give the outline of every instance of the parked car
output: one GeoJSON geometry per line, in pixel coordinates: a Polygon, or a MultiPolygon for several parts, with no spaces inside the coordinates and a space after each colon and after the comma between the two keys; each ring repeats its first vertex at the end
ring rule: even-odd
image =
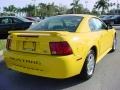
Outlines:
{"type": "Polygon", "coordinates": [[[102,18],[101,19],[105,20],[113,17],[115,15],[106,15],[102,18]]]}
{"type": "Polygon", "coordinates": [[[99,16],[100,19],[102,19],[106,17],[108,15],[103,15],[99,16]]]}
{"type": "Polygon", "coordinates": [[[20,30],[25,30],[29,28],[32,23],[32,22],[26,19],[20,17],[12,16],[2,16],[4,17],[0,17],[0,39],[3,39],[7,38],[8,34],[8,31],[12,31],[11,30],[13,31],[20,30]]]}
{"type": "Polygon", "coordinates": [[[110,20],[116,15],[108,15],[103,18],[101,19],[107,24],[112,24],[108,21],[110,20]]]}
{"type": "Polygon", "coordinates": [[[111,18],[105,21],[108,23],[112,25],[120,24],[120,15],[116,15],[111,18]]]}
{"type": "Polygon", "coordinates": [[[82,75],[84,79],[89,79],[93,75],[96,63],[98,63],[108,52],[117,50],[116,49],[116,33],[115,29],[110,26],[108,26],[102,21],[98,18],[94,16],[77,14],[73,15],[69,14],[71,15],[62,15],[50,17],[41,21],[41,22],[32,27],[27,31],[11,31],[7,41],[7,50],[4,51],[4,59],[7,65],[10,69],[29,74],[34,75],[52,78],[56,78],[61,79],[68,78],[77,75],[82,75]]]}

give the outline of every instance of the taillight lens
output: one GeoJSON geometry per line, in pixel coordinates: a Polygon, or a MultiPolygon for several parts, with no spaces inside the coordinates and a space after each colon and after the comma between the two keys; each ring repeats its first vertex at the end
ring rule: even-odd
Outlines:
{"type": "Polygon", "coordinates": [[[6,48],[7,49],[9,50],[11,45],[11,39],[7,39],[6,48]]]}
{"type": "Polygon", "coordinates": [[[49,42],[50,50],[52,55],[69,55],[73,53],[71,48],[69,44],[65,41],[61,42],[49,42]]]}

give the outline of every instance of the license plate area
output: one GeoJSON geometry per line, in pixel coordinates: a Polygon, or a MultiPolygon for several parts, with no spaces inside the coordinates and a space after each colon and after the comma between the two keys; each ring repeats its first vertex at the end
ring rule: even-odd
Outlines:
{"type": "Polygon", "coordinates": [[[23,50],[28,51],[35,51],[36,49],[36,42],[24,41],[23,44],[23,50]]]}

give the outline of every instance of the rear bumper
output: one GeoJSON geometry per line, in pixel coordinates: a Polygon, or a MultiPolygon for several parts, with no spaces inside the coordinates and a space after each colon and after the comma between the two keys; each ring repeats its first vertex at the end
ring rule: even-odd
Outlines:
{"type": "Polygon", "coordinates": [[[9,69],[10,67],[13,70],[29,74],[34,75],[46,77],[62,79],[64,78],[68,78],[76,75],[80,73],[81,70],[83,65],[83,61],[82,59],[78,61],[78,57],[74,56],[75,55],[61,56],[56,56],[46,55],[42,55],[36,54],[26,53],[11,51],[4,51],[4,58],[6,63],[9,69]]]}

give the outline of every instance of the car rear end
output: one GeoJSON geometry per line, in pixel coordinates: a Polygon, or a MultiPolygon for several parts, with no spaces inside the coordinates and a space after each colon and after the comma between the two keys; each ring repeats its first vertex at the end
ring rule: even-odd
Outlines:
{"type": "Polygon", "coordinates": [[[70,45],[73,45],[73,43],[68,41],[67,39],[64,39],[70,35],[70,33],[68,32],[31,32],[12,32],[9,36],[8,38],[6,47],[7,49],[8,50],[4,51],[4,58],[7,65],[7,66],[13,70],[15,70],[21,72],[39,76],[55,78],[66,78],[79,74],[81,69],[83,64],[82,61],[83,60],[77,61],[78,57],[76,56],[74,52],[75,52],[73,47],[70,45]],[[61,37],[62,36],[64,37],[61,37]]]}
{"type": "Polygon", "coordinates": [[[35,25],[28,30],[29,31],[14,32],[10,32],[10,36],[8,38],[7,47],[6,45],[7,49],[4,53],[4,57],[8,67],[14,70],[29,74],[47,77],[56,78],[66,78],[79,74],[82,68],[83,62],[82,58],[80,54],[78,56],[78,52],[77,47],[78,43],[79,35],[74,33],[79,25],[83,18],[82,16],[68,15],[63,15],[61,16],[56,16],[48,18],[35,25]]]}

